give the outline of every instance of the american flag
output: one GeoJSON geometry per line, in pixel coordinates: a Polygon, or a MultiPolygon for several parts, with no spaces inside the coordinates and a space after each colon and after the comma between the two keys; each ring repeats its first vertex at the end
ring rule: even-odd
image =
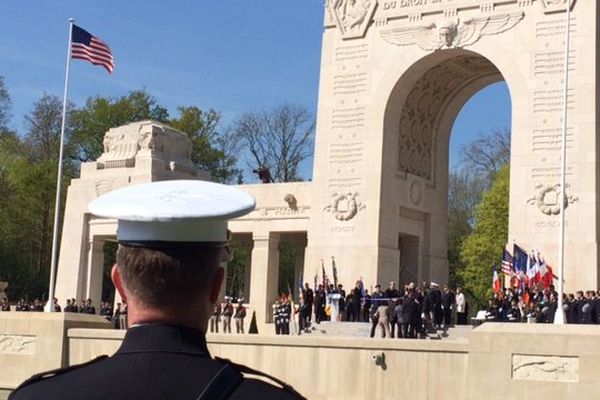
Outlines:
{"type": "Polygon", "coordinates": [[[510,276],[513,269],[513,258],[509,251],[505,249],[503,250],[502,265],[502,273],[506,275],[510,276]]]}
{"type": "Polygon", "coordinates": [[[88,61],[95,65],[98,65],[104,67],[111,74],[115,66],[112,54],[108,46],[100,39],[92,35],[85,30],[73,24],[71,43],[71,57],[74,59],[80,59],[88,61]]]}

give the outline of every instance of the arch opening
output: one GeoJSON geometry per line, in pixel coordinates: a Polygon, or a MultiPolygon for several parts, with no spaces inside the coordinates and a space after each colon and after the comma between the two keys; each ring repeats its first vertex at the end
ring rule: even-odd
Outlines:
{"type": "Polygon", "coordinates": [[[450,136],[458,114],[471,97],[489,85],[504,80],[501,72],[491,61],[479,54],[460,49],[435,52],[412,65],[398,81],[390,94],[384,117],[383,179],[382,183],[380,231],[383,246],[397,249],[397,270],[384,272],[380,275],[398,279],[401,284],[426,280],[446,284],[449,280],[448,247],[448,201],[450,136]]]}

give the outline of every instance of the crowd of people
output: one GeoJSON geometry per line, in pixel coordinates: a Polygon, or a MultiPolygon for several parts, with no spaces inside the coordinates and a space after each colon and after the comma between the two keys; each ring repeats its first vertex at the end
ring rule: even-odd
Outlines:
{"type": "MultiPolygon", "coordinates": [[[[493,298],[489,299],[484,318],[489,321],[508,322],[553,323],[558,306],[558,295],[553,285],[546,288],[542,288],[522,290],[515,288],[510,288],[495,294],[493,298]]],[[[563,295],[563,309],[567,324],[600,324],[600,291],[588,290],[563,295]]]]}
{"type": "Polygon", "coordinates": [[[361,281],[357,281],[355,287],[346,293],[342,284],[319,285],[314,291],[307,282],[303,288],[296,304],[288,295],[282,295],[273,306],[273,316],[276,334],[299,334],[308,332],[312,325],[313,317],[316,324],[327,321],[371,322],[371,337],[377,336],[389,338],[418,338],[433,333],[440,329],[445,331],[453,322],[453,310],[456,314],[456,323],[467,324],[468,303],[461,289],[457,287],[456,294],[446,286],[442,288],[435,283],[424,282],[420,287],[412,283],[406,285],[399,291],[394,281],[390,282],[388,287],[384,291],[378,283],[371,294],[365,289],[361,281]]]}
{"type": "MultiPolygon", "coordinates": [[[[127,305],[119,303],[114,311],[110,302],[104,301],[100,304],[99,314],[112,323],[114,329],[127,329],[127,305]]],[[[54,312],[64,312],[86,314],[97,314],[97,311],[91,299],[83,300],[77,305],[76,299],[67,299],[64,308],[60,306],[57,298],[54,298],[52,304],[54,312]]],[[[22,297],[14,306],[14,310],[18,312],[43,312],[45,308],[46,303],[36,298],[32,302],[22,297]]],[[[0,302],[0,311],[11,311],[11,306],[7,298],[3,298],[0,302]]]]}

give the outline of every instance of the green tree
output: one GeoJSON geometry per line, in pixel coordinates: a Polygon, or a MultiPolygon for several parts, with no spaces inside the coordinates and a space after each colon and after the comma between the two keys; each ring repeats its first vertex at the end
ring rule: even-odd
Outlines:
{"type": "Polygon", "coordinates": [[[475,212],[476,206],[480,203],[482,194],[487,183],[485,179],[479,176],[470,174],[466,172],[452,172],[449,177],[448,210],[448,250],[449,272],[450,284],[452,287],[461,286],[462,284],[456,273],[462,266],[460,258],[461,247],[467,237],[472,233],[475,216],[475,212]]]}
{"type": "MultiPolygon", "coordinates": [[[[11,297],[29,294],[33,297],[42,297],[46,290],[50,262],[56,181],[62,106],[61,101],[55,96],[44,94],[34,105],[32,110],[25,118],[26,133],[21,137],[6,131],[0,137],[0,175],[3,195],[0,201],[0,217],[2,228],[1,243],[4,262],[0,274],[10,282],[9,291],[11,297]]],[[[63,183],[65,187],[69,184],[67,178],[63,183]]]]}
{"type": "Polygon", "coordinates": [[[194,106],[178,108],[179,117],[170,120],[169,123],[172,127],[186,133],[192,142],[192,152],[191,156],[192,160],[197,167],[202,170],[209,171],[215,181],[220,182],[229,183],[238,175],[238,171],[235,167],[237,161],[233,154],[235,154],[236,150],[229,145],[233,144],[229,137],[224,134],[219,132],[218,127],[221,117],[219,113],[211,109],[207,113],[194,106]]]}
{"type": "Polygon", "coordinates": [[[499,265],[502,249],[505,245],[508,237],[509,174],[509,166],[505,165],[498,170],[493,179],[490,189],[485,192],[481,202],[475,211],[475,224],[472,234],[463,242],[460,258],[462,265],[457,274],[467,292],[472,295],[474,299],[479,302],[478,306],[484,304],[487,297],[491,296],[491,287],[492,269],[494,265],[499,265]]]}
{"type": "Polygon", "coordinates": [[[85,106],[75,111],[71,118],[73,129],[72,140],[73,148],[70,155],[75,159],[83,162],[96,160],[103,152],[103,139],[106,132],[111,128],[137,121],[151,119],[159,122],[168,123],[168,113],[166,109],[158,104],[155,98],[143,90],[137,90],[117,98],[109,98],[97,96],[88,99],[85,106]]]}

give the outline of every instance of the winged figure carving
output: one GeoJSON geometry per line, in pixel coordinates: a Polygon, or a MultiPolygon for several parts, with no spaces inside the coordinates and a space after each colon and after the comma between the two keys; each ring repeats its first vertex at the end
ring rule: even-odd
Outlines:
{"type": "Polygon", "coordinates": [[[520,22],[524,17],[524,12],[517,12],[467,19],[460,21],[447,21],[426,25],[397,28],[384,31],[381,32],[381,37],[389,43],[401,46],[416,45],[424,51],[432,51],[447,48],[453,48],[469,46],[475,43],[483,36],[496,34],[504,32],[510,29],[520,22]]]}

